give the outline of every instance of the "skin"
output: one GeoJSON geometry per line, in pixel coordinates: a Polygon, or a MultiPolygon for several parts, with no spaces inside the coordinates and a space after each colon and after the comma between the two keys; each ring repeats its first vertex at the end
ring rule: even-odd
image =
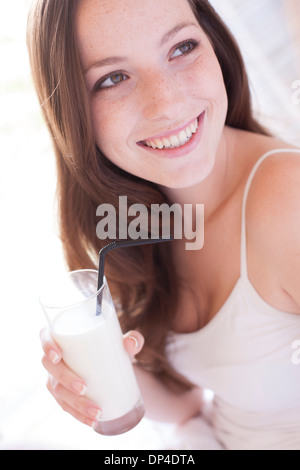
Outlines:
{"type": "MultiPolygon", "coordinates": [[[[96,144],[110,160],[128,172],[159,184],[171,201],[190,204],[205,203],[205,247],[199,252],[185,252],[183,240],[174,242],[174,257],[191,288],[195,290],[202,313],[200,317],[194,301],[189,292],[182,292],[172,329],[179,332],[189,332],[197,330],[213,318],[228,297],[239,276],[241,210],[243,193],[247,178],[257,159],[265,152],[274,148],[293,148],[293,146],[276,139],[228,128],[224,125],[227,111],[227,98],[221,70],[210,42],[198,24],[186,0],[144,0],[140,2],[133,0],[81,0],[76,13],[77,42],[89,92],[96,144]],[[146,148],[141,142],[152,137],[172,134],[199,116],[204,110],[205,116],[194,145],[186,150],[168,152],[146,148]]],[[[283,154],[262,164],[252,185],[247,206],[247,248],[249,279],[262,297],[273,306],[294,314],[300,314],[299,273],[300,222],[296,216],[300,209],[298,183],[300,176],[299,157],[283,154]],[[269,210],[270,204],[278,210],[269,210]]],[[[85,424],[93,425],[101,410],[84,396],[86,384],[64,365],[60,349],[53,341],[48,330],[42,330],[41,337],[44,352],[43,365],[49,373],[48,389],[63,409],[85,424]]],[[[181,395],[171,394],[147,372],[136,369],[138,379],[146,406],[147,417],[164,421],[181,423],[200,412],[203,404],[202,391],[196,388],[181,395]]],[[[131,331],[124,336],[124,346],[132,358],[143,348],[144,339],[137,331],[131,331]]]]}
{"type": "Polygon", "coordinates": [[[227,98],[221,70],[211,44],[199,25],[186,1],[178,0],[163,2],[140,2],[124,1],[120,8],[120,2],[105,1],[100,5],[92,0],[88,0],[79,6],[76,25],[80,54],[90,95],[96,143],[101,149],[115,164],[128,172],[161,185],[174,188],[189,187],[206,178],[214,166],[216,153],[223,130],[227,109],[227,98]],[[202,145],[181,158],[162,158],[161,152],[157,154],[136,143],[179,127],[197,118],[204,110],[206,114],[202,145]],[[99,81],[108,74],[116,73],[120,69],[123,81],[112,88],[112,78],[106,79],[99,90],[99,81]],[[185,40],[185,47],[193,47],[186,41],[191,39],[200,43],[188,54],[184,54],[178,46],[185,40]],[[161,45],[164,35],[175,27],[182,24],[187,25],[174,34],[161,45]],[[108,65],[91,65],[116,56],[125,58],[108,65]],[[106,45],[103,49],[103,37],[106,45]]]}

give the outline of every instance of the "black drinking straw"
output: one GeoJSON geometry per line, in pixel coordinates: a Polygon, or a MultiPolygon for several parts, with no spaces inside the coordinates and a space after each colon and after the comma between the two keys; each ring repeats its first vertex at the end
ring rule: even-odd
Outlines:
{"type": "MultiPolygon", "coordinates": [[[[168,238],[150,239],[128,240],[117,240],[107,245],[100,250],[99,255],[99,260],[98,283],[98,291],[103,284],[104,278],[104,272],[105,258],[108,253],[114,249],[125,247],[129,247],[150,244],[159,243],[163,242],[172,241],[173,237],[168,238]]],[[[102,296],[100,293],[98,297],[97,316],[101,313],[100,309],[98,308],[101,301],[102,296]]]]}

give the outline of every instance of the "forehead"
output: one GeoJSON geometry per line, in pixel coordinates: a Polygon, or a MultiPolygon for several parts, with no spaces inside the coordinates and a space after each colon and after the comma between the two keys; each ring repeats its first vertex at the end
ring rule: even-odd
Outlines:
{"type": "Polygon", "coordinates": [[[187,0],[78,0],[75,18],[75,31],[81,54],[92,53],[96,48],[101,53],[103,48],[107,50],[117,47],[121,47],[132,46],[132,41],[138,42],[157,37],[180,23],[187,21],[192,21],[196,23],[195,17],[187,0]]]}

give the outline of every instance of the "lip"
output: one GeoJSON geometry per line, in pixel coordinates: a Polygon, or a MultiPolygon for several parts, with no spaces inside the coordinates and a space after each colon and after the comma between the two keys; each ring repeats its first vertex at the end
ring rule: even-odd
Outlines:
{"type": "Polygon", "coordinates": [[[150,140],[168,138],[174,135],[178,135],[181,131],[186,129],[189,126],[194,123],[196,119],[200,119],[196,117],[193,119],[179,127],[180,128],[175,129],[162,133],[157,134],[153,136],[147,138],[140,142],[141,143],[147,140],[150,140]]]}
{"type": "Polygon", "coordinates": [[[195,121],[195,119],[198,119],[198,128],[196,132],[187,143],[182,146],[171,149],[163,148],[165,149],[154,149],[145,145],[141,142],[138,142],[137,145],[150,152],[162,157],[179,157],[191,152],[197,146],[201,139],[205,115],[205,111],[203,111],[198,117],[185,124],[179,128],[175,130],[169,131],[165,133],[159,134],[150,138],[151,139],[169,137],[175,134],[179,134],[180,131],[184,129],[195,121]]]}

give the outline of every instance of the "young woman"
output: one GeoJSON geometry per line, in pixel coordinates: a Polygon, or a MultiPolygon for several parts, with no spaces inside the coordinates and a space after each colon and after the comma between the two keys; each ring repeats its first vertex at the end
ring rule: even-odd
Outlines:
{"type": "MultiPolygon", "coordinates": [[[[98,251],[106,242],[96,237],[96,208],[103,203],[118,205],[119,195],[127,195],[128,204],[142,203],[148,206],[154,203],[205,204],[205,245],[200,251],[185,251],[185,240],[115,251],[108,256],[106,276],[120,308],[120,318],[126,333],[124,341],[129,354],[136,357],[136,370],[149,418],[181,424],[200,414],[203,406],[202,390],[209,387],[215,394],[212,425],[216,438],[225,449],[300,449],[300,369],[292,360],[293,346],[300,337],[300,196],[298,188],[300,176],[300,150],[269,135],[253,118],[248,83],[239,49],[234,40],[207,0],[62,0],[35,0],[28,24],[28,44],[34,80],[46,121],[52,136],[57,162],[61,236],[69,269],[96,267],[98,251]]],[[[42,362],[49,373],[48,388],[62,408],[84,423],[92,426],[102,411],[84,396],[85,383],[65,366],[58,347],[45,329],[41,335],[45,355],[42,362]]]]}

